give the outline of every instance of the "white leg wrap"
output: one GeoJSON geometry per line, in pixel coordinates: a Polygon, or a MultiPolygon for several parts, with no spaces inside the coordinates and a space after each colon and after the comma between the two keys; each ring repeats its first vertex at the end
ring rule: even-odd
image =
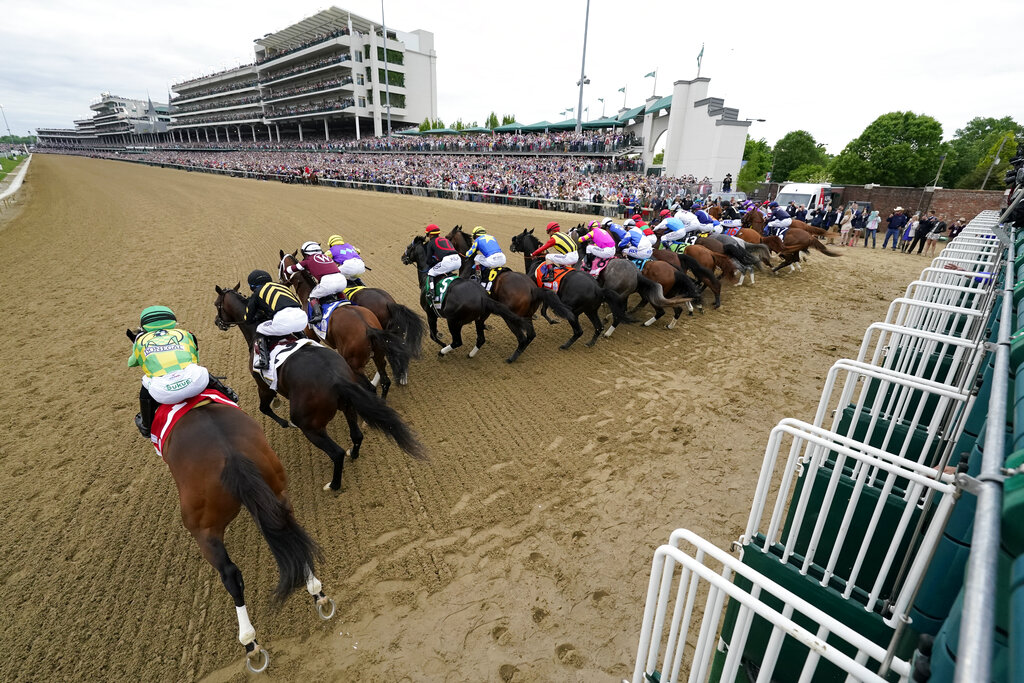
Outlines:
{"type": "Polygon", "coordinates": [[[750,277],[751,285],[753,286],[755,283],[754,273],[752,272],[750,273],[750,277]]]}
{"type": "Polygon", "coordinates": [[[604,335],[606,338],[612,336],[613,333],[615,329],[615,325],[610,325],[606,331],[605,331],[604,335]]]}
{"type": "Polygon", "coordinates": [[[673,318],[668,324],[666,329],[673,330],[678,320],[678,318],[673,317],[673,318]]]}
{"type": "Polygon", "coordinates": [[[468,355],[471,358],[475,357],[479,350],[479,347],[475,346],[474,346],[468,355]]]}
{"type": "Polygon", "coordinates": [[[249,619],[246,606],[244,605],[240,607],[236,607],[236,611],[239,624],[239,641],[244,647],[255,640],[255,631],[249,619]]]}
{"type": "Polygon", "coordinates": [[[745,278],[745,273],[741,273],[740,277],[736,285],[737,287],[742,286],[743,283],[745,278]]]}
{"type": "Polygon", "coordinates": [[[375,387],[377,387],[379,384],[381,380],[381,376],[379,372],[377,372],[371,381],[371,385],[375,387]]]}
{"type": "Polygon", "coordinates": [[[656,322],[657,318],[652,316],[651,318],[647,320],[644,324],[645,327],[648,327],[652,325],[656,322]]]}
{"type": "Polygon", "coordinates": [[[453,349],[451,345],[447,345],[439,351],[442,356],[446,355],[452,351],[453,349]]]}
{"type": "Polygon", "coordinates": [[[322,584],[320,580],[315,577],[312,573],[309,573],[307,577],[306,588],[307,592],[312,596],[317,597],[322,590],[322,584]]]}

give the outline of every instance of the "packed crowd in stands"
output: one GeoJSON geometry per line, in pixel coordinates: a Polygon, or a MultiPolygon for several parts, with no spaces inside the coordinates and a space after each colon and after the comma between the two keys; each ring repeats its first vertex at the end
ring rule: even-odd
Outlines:
{"type": "Polygon", "coordinates": [[[244,104],[252,104],[259,103],[260,98],[257,94],[251,96],[241,97],[228,100],[212,101],[201,101],[194,104],[175,106],[175,113],[179,113],[199,111],[236,106],[244,104]]]}
{"type": "Polygon", "coordinates": [[[266,51],[263,56],[257,59],[257,63],[262,63],[304,49],[308,47],[328,40],[349,34],[348,28],[342,28],[330,32],[317,34],[308,40],[302,42],[279,50],[270,51],[266,51]]]}
{"type": "Polygon", "coordinates": [[[355,101],[352,97],[339,99],[327,99],[321,102],[316,102],[299,105],[291,105],[269,106],[265,107],[265,113],[267,118],[283,117],[301,114],[311,114],[334,111],[340,111],[355,105],[355,101]]]}
{"type": "Polygon", "coordinates": [[[259,111],[251,110],[250,111],[234,112],[225,112],[204,116],[189,117],[181,123],[193,124],[200,123],[219,123],[235,121],[257,121],[262,120],[262,115],[259,111]]]}
{"type": "Polygon", "coordinates": [[[352,83],[352,76],[345,76],[338,78],[325,79],[310,83],[306,83],[296,86],[290,88],[276,89],[264,95],[264,101],[269,102],[283,98],[310,92],[314,92],[343,86],[352,83]]]}
{"type": "Polygon", "coordinates": [[[263,76],[259,82],[266,83],[295,74],[316,69],[337,63],[339,64],[351,60],[351,55],[347,53],[335,54],[278,71],[271,72],[263,76]]]}
{"type": "Polygon", "coordinates": [[[215,94],[248,88],[253,88],[257,86],[257,82],[253,80],[251,81],[244,81],[227,84],[181,95],[171,98],[171,103],[215,94]]]}

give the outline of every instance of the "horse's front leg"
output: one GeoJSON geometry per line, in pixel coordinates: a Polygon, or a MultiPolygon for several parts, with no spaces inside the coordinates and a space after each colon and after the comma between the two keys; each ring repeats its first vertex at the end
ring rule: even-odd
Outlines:
{"type": "Polygon", "coordinates": [[[345,454],[353,453],[353,459],[358,457],[358,449],[362,439],[362,434],[354,420],[355,412],[349,407],[345,407],[346,418],[349,418],[348,412],[352,412],[353,418],[349,419],[350,434],[353,438],[353,449],[347,452],[334,442],[324,428],[302,428],[302,432],[311,443],[322,451],[331,459],[333,467],[331,481],[322,488],[326,490],[340,491],[345,454]]]}
{"type": "Polygon", "coordinates": [[[454,321],[449,318],[448,325],[449,331],[452,337],[451,343],[441,349],[438,355],[442,358],[455,349],[463,346],[462,329],[464,322],[460,321],[454,321]]]}
{"type": "Polygon", "coordinates": [[[269,388],[258,372],[253,371],[252,374],[255,380],[257,386],[260,403],[259,408],[260,412],[266,415],[275,421],[283,428],[289,427],[290,423],[277,415],[273,409],[272,403],[277,394],[277,392],[269,388]]]}
{"type": "Polygon", "coordinates": [[[486,341],[485,336],[485,319],[479,318],[475,321],[476,337],[475,346],[470,351],[468,355],[469,358],[473,358],[483,346],[486,341]]]}

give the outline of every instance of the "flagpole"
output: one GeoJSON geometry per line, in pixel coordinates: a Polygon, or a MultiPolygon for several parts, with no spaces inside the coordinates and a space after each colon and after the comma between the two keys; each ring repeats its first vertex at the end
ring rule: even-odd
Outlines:
{"type": "Polygon", "coordinates": [[[657,79],[657,75],[658,69],[656,68],[654,79],[654,88],[652,92],[652,97],[656,95],[657,79]]]}
{"type": "Polygon", "coordinates": [[[623,89],[624,95],[623,108],[627,107],[626,106],[626,102],[628,95],[628,83],[626,87],[625,85],[623,89]]]}
{"type": "Polygon", "coordinates": [[[698,79],[700,76],[701,64],[704,51],[704,44],[702,41],[702,47],[697,59],[698,68],[697,77],[698,79]]]}

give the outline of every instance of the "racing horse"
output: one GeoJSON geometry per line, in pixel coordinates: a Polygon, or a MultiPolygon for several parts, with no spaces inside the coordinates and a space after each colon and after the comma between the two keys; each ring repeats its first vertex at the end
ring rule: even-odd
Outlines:
{"type": "Polygon", "coordinates": [[[732,280],[736,282],[735,269],[731,260],[723,254],[717,256],[705,247],[698,245],[691,245],[686,247],[685,252],[678,253],[666,248],[661,248],[661,234],[665,231],[656,229],[655,234],[657,238],[652,258],[656,260],[665,262],[684,272],[689,271],[696,280],[712,291],[714,298],[714,307],[718,309],[721,305],[721,283],[714,273],[714,269],[717,264],[723,269],[723,275],[731,275],[732,280]]]}
{"type": "MultiPolygon", "coordinates": [[[[307,344],[291,354],[277,370],[278,386],[276,391],[270,388],[259,372],[252,372],[258,391],[260,401],[259,410],[284,428],[294,425],[300,429],[309,442],[324,452],[333,462],[332,478],[323,490],[340,491],[344,457],[349,454],[353,461],[358,458],[364,436],[358,425],[358,418],[362,418],[370,427],[381,431],[394,440],[399,447],[414,459],[426,460],[424,448],[397,413],[371,391],[360,384],[356,374],[340,354],[317,344],[307,344]],[[344,413],[353,447],[346,452],[327,433],[326,428],[338,411],[344,413]],[[277,392],[289,399],[289,420],[284,420],[273,411],[272,402],[277,392]]],[[[247,298],[239,292],[240,283],[233,288],[214,287],[217,293],[215,325],[224,332],[234,325],[239,328],[249,349],[249,364],[251,369],[255,326],[245,322],[247,298]]]]}
{"type": "Polygon", "coordinates": [[[746,276],[749,274],[751,285],[754,285],[754,268],[760,270],[762,264],[771,266],[771,251],[766,245],[749,243],[737,237],[723,233],[710,235],[705,242],[703,237],[696,243],[711,247],[712,243],[717,242],[721,244],[726,254],[732,257],[740,272],[740,277],[737,286],[742,285],[746,276]]]}
{"type": "MultiPolygon", "coordinates": [[[[163,442],[162,455],[178,489],[182,522],[197,544],[204,558],[214,567],[234,602],[239,625],[238,637],[246,652],[246,666],[254,673],[262,672],[269,664],[269,655],[258,644],[246,607],[242,574],[229,556],[224,543],[225,530],[245,505],[268,545],[278,567],[279,577],[273,600],[278,606],[299,587],[304,586],[312,597],[318,614],[326,621],[335,614],[335,603],[324,594],[321,583],[313,573],[315,562],[322,559],[318,546],[295,518],[286,490],[286,474],[278,457],[269,445],[259,424],[240,409],[213,402],[195,407],[180,418],[163,442]]],[[[138,333],[128,329],[128,336],[133,342],[138,333]]]]}
{"type": "MultiPolygon", "coordinates": [[[[408,384],[408,371],[411,354],[401,337],[390,332],[384,331],[376,316],[369,309],[356,305],[336,306],[329,316],[327,331],[323,341],[343,356],[350,367],[365,380],[364,368],[371,358],[376,369],[376,377],[367,383],[374,388],[380,383],[382,398],[386,399],[391,384],[386,365],[390,364],[401,384],[408,384]]],[[[279,282],[293,287],[301,303],[305,307],[315,283],[309,271],[297,270],[288,275],[287,268],[296,265],[297,259],[294,254],[286,254],[280,251],[279,282]]],[[[305,330],[311,339],[320,339],[309,325],[305,330]]]]}
{"type": "Polygon", "coordinates": [[[515,361],[531,341],[527,336],[528,321],[517,315],[504,304],[490,297],[478,283],[459,277],[451,282],[439,313],[428,300],[425,286],[428,268],[425,236],[417,235],[402,254],[402,264],[415,265],[420,289],[420,305],[427,315],[430,339],[442,347],[438,354],[442,357],[463,345],[462,328],[470,322],[476,323],[476,343],[468,356],[473,358],[485,343],[485,321],[492,314],[497,314],[502,318],[517,340],[517,348],[506,361],[510,363],[515,361]],[[445,346],[437,333],[437,323],[439,316],[446,319],[453,340],[445,346]]]}
{"type": "Polygon", "coordinates": [[[775,272],[788,265],[792,270],[796,267],[802,268],[799,263],[800,252],[806,252],[812,248],[830,257],[838,257],[842,255],[829,250],[814,236],[799,228],[790,227],[785,233],[784,240],[780,240],[777,236],[767,236],[762,238],[765,244],[781,256],[782,262],[772,270],[775,272]]]}
{"type": "Polygon", "coordinates": [[[403,338],[406,346],[413,357],[420,358],[424,328],[423,320],[411,309],[399,303],[384,289],[369,287],[356,288],[348,297],[353,304],[368,309],[373,312],[384,329],[403,338]]]}
{"type": "MultiPolygon", "coordinates": [[[[536,336],[533,318],[541,304],[545,305],[544,317],[551,325],[559,322],[547,316],[548,309],[568,321],[572,314],[553,291],[538,287],[535,282],[524,274],[508,269],[503,269],[495,276],[489,293],[492,298],[503,303],[524,320],[529,344],[536,336]]],[[[446,237],[463,258],[472,244],[471,238],[462,231],[461,226],[457,225],[446,237]]],[[[474,266],[472,261],[465,259],[459,276],[467,277],[474,266]]]]}
{"type": "MultiPolygon", "coordinates": [[[[612,312],[612,323],[606,335],[610,335],[616,326],[629,319],[625,310],[625,301],[619,294],[610,288],[601,286],[590,276],[578,270],[573,269],[562,277],[557,293],[559,298],[574,314],[568,319],[574,334],[559,347],[566,350],[581,337],[583,332],[578,319],[580,314],[585,314],[594,327],[594,335],[585,345],[591,348],[604,330],[598,311],[601,304],[607,302],[612,312]]],[[[525,271],[529,277],[534,277],[537,269],[544,257],[530,257],[530,254],[542,245],[530,229],[514,236],[511,242],[511,251],[523,254],[525,271]]]]}

